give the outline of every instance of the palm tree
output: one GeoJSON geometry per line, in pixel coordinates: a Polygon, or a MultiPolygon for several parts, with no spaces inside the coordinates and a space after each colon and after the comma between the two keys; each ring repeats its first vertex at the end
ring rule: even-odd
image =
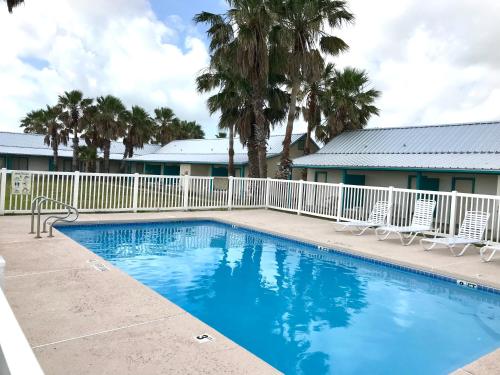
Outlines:
{"type": "MultiPolygon", "coordinates": [[[[211,115],[220,110],[219,125],[219,129],[228,130],[229,134],[228,161],[228,174],[234,177],[235,173],[234,162],[234,139],[235,125],[239,122],[241,114],[240,108],[243,97],[242,93],[238,89],[238,83],[240,83],[235,75],[230,75],[229,70],[224,68],[220,65],[214,65],[204,73],[196,78],[198,92],[208,92],[220,86],[220,91],[212,96],[206,101],[211,115]]],[[[227,133],[219,132],[218,139],[222,133],[226,137],[227,133]]]]}
{"type": "Polygon", "coordinates": [[[23,0],[5,0],[7,1],[7,5],[9,13],[12,13],[14,7],[18,6],[19,5],[25,1],[23,0]]]}
{"type": "Polygon", "coordinates": [[[68,134],[63,124],[58,119],[59,112],[58,111],[58,107],[53,107],[47,106],[46,109],[42,109],[30,112],[21,121],[21,127],[24,127],[24,133],[33,133],[45,135],[44,142],[47,146],[51,147],[53,152],[53,164],[56,171],[60,170],[59,169],[58,149],[60,144],[67,145],[68,139],[68,134]]]}
{"type": "Polygon", "coordinates": [[[95,166],[97,158],[97,149],[93,147],[89,146],[80,146],[79,149],[79,158],[84,164],[86,173],[87,172],[95,172],[95,166]]]}
{"type": "Polygon", "coordinates": [[[91,105],[85,109],[82,119],[82,132],[81,139],[82,137],[87,145],[79,147],[79,158],[85,162],[85,170],[88,172],[96,172],[97,156],[97,150],[102,147],[102,141],[96,121],[97,121],[97,114],[98,110],[96,105],[91,105]]]}
{"type": "Polygon", "coordinates": [[[269,51],[268,46],[269,36],[273,22],[273,16],[269,7],[269,0],[226,0],[231,8],[223,15],[217,15],[207,12],[203,12],[195,16],[194,20],[198,23],[208,23],[210,27],[207,32],[210,38],[210,50],[213,54],[212,59],[217,60],[220,54],[224,59],[232,61],[233,66],[244,79],[248,81],[251,88],[250,101],[253,111],[255,130],[252,134],[258,151],[259,167],[259,177],[267,177],[267,138],[269,134],[269,124],[266,120],[264,111],[267,91],[269,72],[269,51]]]}
{"type": "Polygon", "coordinates": [[[173,124],[176,118],[174,112],[170,108],[166,107],[162,107],[154,110],[155,114],[154,122],[155,122],[154,138],[156,142],[161,144],[163,146],[168,143],[175,139],[175,135],[173,133],[173,124]]]}
{"type": "Polygon", "coordinates": [[[64,123],[69,134],[73,134],[73,144],[72,146],[73,150],[72,167],[73,171],[77,171],[79,166],[78,160],[79,138],[78,134],[82,129],[82,120],[83,114],[87,107],[91,106],[94,99],[87,98],[83,98],[83,92],[76,90],[68,92],[64,92],[64,95],[59,95],[58,105],[60,112],[60,118],[64,123]]]}
{"type": "MultiPolygon", "coordinates": [[[[321,123],[322,118],[321,109],[321,102],[326,90],[327,83],[332,81],[334,70],[334,65],[330,63],[325,66],[322,65],[319,79],[312,77],[304,83],[302,94],[305,98],[306,104],[302,109],[303,118],[307,123],[307,130],[304,148],[304,155],[309,155],[311,150],[312,134],[321,123]]],[[[305,168],[302,173],[302,178],[307,180],[307,171],[305,168]]]]}
{"type": "Polygon", "coordinates": [[[379,110],[374,104],[375,100],[380,96],[380,92],[374,89],[368,89],[369,80],[365,71],[348,67],[342,71],[334,69],[332,77],[326,83],[326,88],[321,100],[321,106],[327,121],[316,128],[316,138],[320,141],[326,143],[342,132],[349,130],[354,130],[363,128],[367,124],[370,117],[379,114],[379,110]]]}
{"type": "Polygon", "coordinates": [[[194,121],[190,121],[182,120],[175,119],[173,123],[173,131],[175,139],[183,140],[186,139],[202,139],[206,136],[200,125],[194,121]]]}
{"type": "Polygon", "coordinates": [[[145,109],[139,106],[133,106],[130,112],[127,112],[125,116],[126,120],[126,128],[123,143],[125,147],[124,153],[121,165],[121,172],[124,173],[126,166],[126,158],[133,157],[134,152],[134,148],[143,148],[145,143],[148,143],[151,138],[153,131],[153,121],[152,119],[145,109]]]}
{"type": "Polygon", "coordinates": [[[328,55],[336,55],[349,47],[341,38],[331,35],[330,31],[354,19],[353,15],[347,10],[345,1],[317,0],[287,0],[274,2],[273,11],[277,14],[278,24],[274,30],[279,37],[274,38],[281,44],[277,48],[285,48],[287,52],[287,59],[282,59],[284,72],[287,74],[291,88],[289,109],[286,129],[280,161],[280,166],[275,177],[286,179],[290,178],[291,172],[290,147],[297,107],[297,97],[300,91],[301,83],[309,77],[317,77],[319,69],[323,63],[319,50],[328,55]]]}
{"type": "Polygon", "coordinates": [[[100,139],[99,146],[103,150],[104,164],[102,172],[109,173],[109,165],[111,142],[112,141],[124,136],[126,131],[125,118],[126,109],[122,102],[119,98],[109,95],[104,97],[102,96],[97,98],[97,101],[95,119],[96,128],[99,134],[100,139]]]}

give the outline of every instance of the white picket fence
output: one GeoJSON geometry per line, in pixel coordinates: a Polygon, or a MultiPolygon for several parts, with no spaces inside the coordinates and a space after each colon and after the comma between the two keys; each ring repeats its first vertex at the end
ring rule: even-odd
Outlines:
{"type": "MultiPolygon", "coordinates": [[[[390,202],[390,211],[387,224],[402,225],[410,224],[416,200],[421,199],[434,199],[437,203],[434,218],[434,229],[444,235],[454,235],[466,212],[470,210],[488,212],[490,216],[485,240],[498,241],[500,237],[500,196],[414,190],[389,187],[378,187],[268,179],[183,176],[170,176],[127,174],[112,174],[28,171],[31,187],[28,194],[13,194],[10,182],[14,171],[2,169],[0,175],[0,215],[29,213],[31,201],[38,196],[46,196],[77,207],[81,212],[104,212],[190,210],[248,208],[268,208],[343,221],[367,219],[376,202],[381,200],[390,202]]],[[[46,203],[43,210],[53,212],[61,210],[55,203],[46,203]]]]}

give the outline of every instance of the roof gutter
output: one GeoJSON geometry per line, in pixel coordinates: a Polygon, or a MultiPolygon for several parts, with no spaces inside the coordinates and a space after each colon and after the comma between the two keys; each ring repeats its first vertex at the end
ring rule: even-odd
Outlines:
{"type": "Polygon", "coordinates": [[[488,170],[466,169],[453,169],[425,168],[418,168],[384,167],[376,167],[354,166],[332,166],[310,165],[293,165],[292,168],[320,169],[345,170],[359,170],[382,171],[421,172],[448,173],[456,173],[485,174],[489,174],[500,175],[500,170],[488,170]]]}

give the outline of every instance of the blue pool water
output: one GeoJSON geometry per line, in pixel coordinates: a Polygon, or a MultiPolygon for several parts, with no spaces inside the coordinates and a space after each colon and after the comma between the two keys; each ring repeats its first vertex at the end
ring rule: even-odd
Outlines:
{"type": "Polygon", "coordinates": [[[431,278],[335,253],[318,250],[313,246],[212,221],[173,222],[59,227],[61,231],[186,310],[286,374],[445,374],[476,359],[500,346],[500,295],[461,287],[449,282],[431,278]]]}

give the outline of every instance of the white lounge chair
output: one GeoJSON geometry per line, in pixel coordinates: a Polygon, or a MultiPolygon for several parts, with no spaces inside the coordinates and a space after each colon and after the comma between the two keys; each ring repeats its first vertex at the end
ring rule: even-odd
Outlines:
{"type": "Polygon", "coordinates": [[[497,251],[500,251],[500,244],[496,243],[488,242],[487,244],[480,249],[480,255],[481,261],[486,262],[490,262],[493,257],[497,251]],[[486,254],[489,250],[491,253],[487,258],[486,254]]]}
{"type": "Polygon", "coordinates": [[[397,235],[404,246],[410,245],[414,240],[418,234],[432,230],[433,216],[436,205],[436,201],[427,199],[418,199],[415,204],[415,208],[410,226],[397,226],[391,225],[378,227],[375,232],[378,240],[385,240],[392,234],[397,235]]]}
{"type": "Polygon", "coordinates": [[[489,213],[478,211],[467,211],[463,221],[456,236],[439,238],[425,238],[420,240],[422,247],[427,251],[432,249],[437,245],[442,245],[448,247],[454,256],[462,256],[471,245],[481,244],[487,225],[489,217],[489,213]],[[456,254],[453,247],[463,245],[463,249],[458,254],[456,254]]]}
{"type": "Polygon", "coordinates": [[[389,205],[387,201],[377,201],[374,206],[367,221],[360,220],[356,220],[348,222],[343,223],[341,230],[349,229],[353,234],[357,235],[361,235],[370,228],[381,226],[387,224],[386,220],[388,213],[389,209],[389,205]],[[359,232],[354,232],[359,229],[359,232]]]}

